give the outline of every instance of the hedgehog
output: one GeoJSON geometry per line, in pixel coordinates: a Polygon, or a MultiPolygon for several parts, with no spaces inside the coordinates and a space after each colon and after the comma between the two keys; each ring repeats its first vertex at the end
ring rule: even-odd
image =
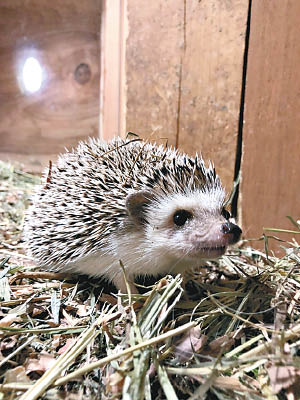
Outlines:
{"type": "Polygon", "coordinates": [[[102,276],[108,279],[122,292],[126,292],[126,281],[123,271],[122,264],[131,289],[135,293],[134,279],[139,275],[150,275],[175,274],[197,265],[201,261],[217,258],[224,254],[228,246],[237,242],[241,235],[241,230],[230,218],[230,214],[224,207],[226,199],[225,193],[212,162],[206,167],[201,156],[191,157],[175,149],[161,145],[152,144],[138,139],[131,140],[117,138],[106,144],[99,139],[92,139],[79,143],[78,147],[60,156],[57,161],[45,174],[46,180],[45,184],[37,188],[25,217],[24,232],[25,245],[29,254],[41,268],[52,271],[75,272],[92,276],[102,276]]]}

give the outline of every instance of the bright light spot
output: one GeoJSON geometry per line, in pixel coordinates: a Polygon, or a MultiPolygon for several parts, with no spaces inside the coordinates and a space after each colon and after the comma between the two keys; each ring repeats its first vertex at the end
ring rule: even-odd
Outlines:
{"type": "Polygon", "coordinates": [[[41,87],[43,76],[41,65],[37,59],[33,57],[28,57],[30,58],[27,58],[24,64],[22,73],[23,83],[26,91],[27,91],[31,93],[37,92],[41,87]]]}

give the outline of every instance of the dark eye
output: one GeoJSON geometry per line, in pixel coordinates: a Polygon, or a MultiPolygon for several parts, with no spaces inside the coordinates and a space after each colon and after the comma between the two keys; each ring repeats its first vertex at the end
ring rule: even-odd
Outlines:
{"type": "Polygon", "coordinates": [[[223,217],[227,220],[231,217],[230,212],[224,208],[222,209],[222,213],[221,213],[223,217]]]}
{"type": "Polygon", "coordinates": [[[177,210],[173,216],[173,220],[175,225],[179,226],[183,226],[186,222],[187,220],[192,218],[192,214],[188,211],[184,210],[177,210]]]}

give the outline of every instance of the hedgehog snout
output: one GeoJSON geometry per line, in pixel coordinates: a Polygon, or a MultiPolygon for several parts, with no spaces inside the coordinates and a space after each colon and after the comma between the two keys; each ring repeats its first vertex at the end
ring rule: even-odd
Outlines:
{"type": "Polygon", "coordinates": [[[241,237],[242,231],[239,226],[230,222],[227,222],[221,225],[221,231],[227,238],[228,236],[228,242],[229,244],[233,244],[239,241],[240,237],[241,237]]]}
{"type": "Polygon", "coordinates": [[[210,256],[217,250],[218,255],[223,254],[228,246],[236,243],[240,238],[242,232],[238,225],[228,221],[224,220],[220,221],[215,221],[213,218],[211,221],[207,221],[207,226],[205,227],[202,225],[195,224],[190,231],[186,237],[186,243],[189,243],[191,248],[190,254],[196,254],[209,253],[210,256]]]}

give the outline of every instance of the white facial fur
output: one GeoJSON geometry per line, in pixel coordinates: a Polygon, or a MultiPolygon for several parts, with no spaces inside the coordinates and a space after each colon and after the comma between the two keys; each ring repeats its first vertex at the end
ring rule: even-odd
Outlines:
{"type": "MultiPolygon", "coordinates": [[[[228,246],[221,232],[221,226],[227,221],[221,214],[224,202],[225,194],[222,188],[217,188],[212,192],[199,191],[186,193],[176,193],[153,202],[146,212],[147,223],[145,227],[145,235],[148,246],[152,248],[153,256],[156,257],[163,254],[167,254],[178,259],[184,259],[189,260],[197,258],[210,258],[210,253],[206,250],[222,246],[228,246]],[[192,217],[182,226],[176,226],[172,218],[177,210],[185,210],[191,213],[192,217]]],[[[211,249],[211,257],[213,252],[211,249]]]]}

